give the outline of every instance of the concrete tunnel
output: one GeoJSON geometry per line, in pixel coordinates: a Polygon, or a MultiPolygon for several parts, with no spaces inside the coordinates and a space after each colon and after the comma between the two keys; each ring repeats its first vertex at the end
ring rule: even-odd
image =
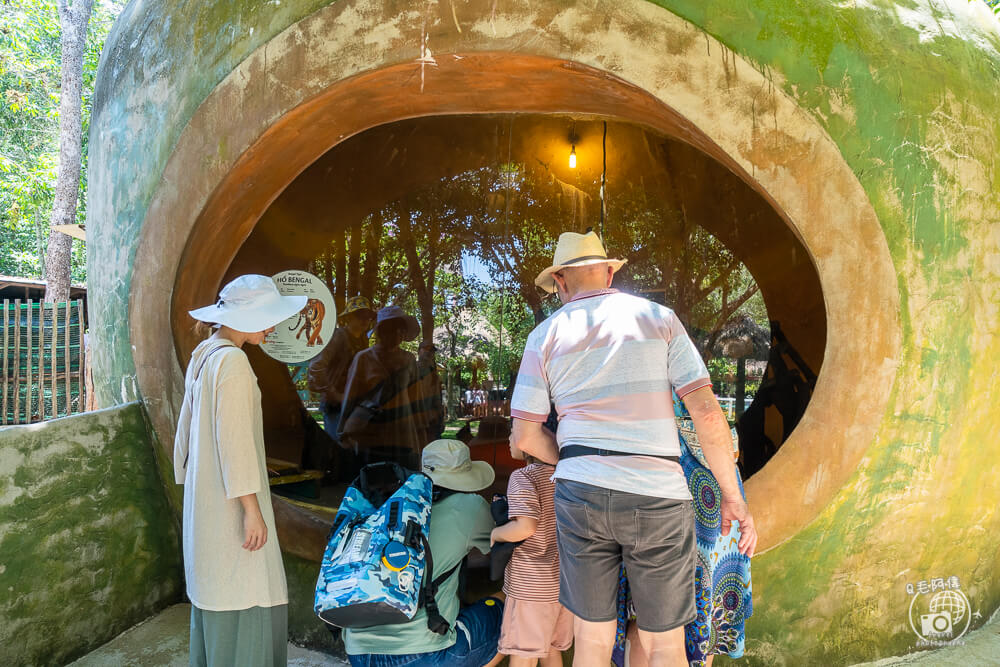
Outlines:
{"type": "MultiPolygon", "coordinates": [[[[290,2],[279,8],[241,10],[210,3],[181,20],[181,2],[128,6],[108,43],[94,110],[91,200],[94,336],[105,347],[95,357],[95,384],[105,405],[141,397],[158,440],[165,481],[186,360],[195,343],[187,310],[213,301],[221,285],[239,273],[311,268],[336,239],[353,238],[385,207],[462,174],[517,162],[541,184],[574,183],[586,207],[573,209],[559,193],[554,206],[566,229],[598,226],[600,167],[606,161],[604,236],[611,252],[634,250],[621,226],[630,216],[621,206],[628,188],[684,214],[742,262],[760,289],[768,314],[817,376],[810,403],[787,439],[776,419],[766,425],[780,449],[745,485],[760,525],[763,553],[754,575],[766,597],[753,621],[775,651],[832,652],[806,638],[779,639],[776,624],[813,604],[789,587],[780,571],[820,577],[813,594],[833,600],[811,623],[830,634],[842,616],[865,628],[871,621],[852,616],[856,598],[833,593],[837,579],[863,566],[866,538],[882,519],[860,523],[842,513],[849,502],[881,503],[883,490],[868,488],[863,480],[895,468],[892,442],[916,438],[900,413],[898,385],[931,333],[917,336],[909,313],[917,265],[909,239],[893,227],[903,216],[878,190],[904,168],[885,161],[879,137],[846,130],[841,119],[852,116],[859,128],[873,127],[880,110],[859,99],[837,110],[795,88],[814,84],[813,64],[794,70],[781,57],[762,67],[767,55],[713,29],[737,30],[724,19],[687,16],[680,8],[630,0],[613,17],[586,3],[514,3],[508,7],[472,0],[458,8],[432,3],[424,13],[377,2],[290,2]],[[831,534],[848,555],[836,564],[822,563],[815,549],[831,534]],[[578,155],[579,169],[571,176],[565,163],[570,144],[578,155]],[[187,34],[198,45],[194,59],[176,35],[187,34]],[[186,26],[161,27],[165,16],[186,26]]],[[[269,450],[294,459],[299,423],[286,369],[261,353],[252,358],[265,398],[269,450]]],[[[282,547],[294,558],[318,560],[328,519],[276,501],[282,547]]],[[[886,68],[877,44],[859,39],[854,51],[886,68]]],[[[914,219],[932,227],[933,203],[914,200],[914,219]]],[[[905,597],[884,585],[860,597],[884,596],[896,610],[905,597]]],[[[912,557],[896,542],[877,558],[902,564],[912,557]]],[[[945,163],[938,168],[960,182],[976,174],[945,163]]],[[[901,630],[868,646],[899,646],[907,640],[901,630]]],[[[996,209],[995,197],[966,216],[977,221],[996,209]]],[[[676,238],[669,219],[646,233],[676,238]]],[[[781,49],[801,48],[790,30],[781,32],[781,49]]],[[[943,234],[979,239],[974,232],[954,227],[943,234]]],[[[984,583],[983,599],[995,600],[1000,591],[984,583]]],[[[891,12],[880,10],[879,19],[896,26],[891,12]]]]}

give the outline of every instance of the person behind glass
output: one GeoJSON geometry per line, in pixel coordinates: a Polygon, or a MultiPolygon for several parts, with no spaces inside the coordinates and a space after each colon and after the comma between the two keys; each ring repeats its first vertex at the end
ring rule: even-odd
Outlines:
{"type": "Polygon", "coordinates": [[[444,429],[445,414],[442,385],[436,362],[437,347],[430,341],[422,341],[419,347],[417,361],[419,381],[416,399],[420,403],[421,421],[424,427],[421,437],[421,444],[425,444],[441,437],[444,429]]]}
{"type": "MultiPolygon", "coordinates": [[[[336,441],[348,371],[356,354],[369,347],[369,331],[375,319],[369,300],[362,296],[356,296],[347,300],[343,313],[339,317],[340,326],[335,329],[328,344],[317,358],[310,363],[308,377],[309,390],[321,396],[320,405],[324,419],[324,429],[336,441]]],[[[310,461],[307,465],[327,470],[329,459],[337,456],[333,453],[328,453],[317,461],[310,461]]],[[[356,472],[343,456],[339,460],[338,470],[351,478],[356,472]]]]}
{"type": "Polygon", "coordinates": [[[298,312],[306,304],[306,296],[281,296],[270,277],[246,274],[225,285],[216,304],[191,311],[200,332],[209,332],[205,323],[214,325],[215,332],[195,348],[186,371],[184,398],[178,422],[173,455],[175,482],[184,485],[183,528],[183,555],[187,593],[192,605],[190,629],[190,664],[194,666],[270,666],[287,664],[287,586],[275,528],[266,467],[260,389],[242,345],[259,345],[277,324],[298,312]]]}
{"type": "Polygon", "coordinates": [[[416,359],[413,354],[400,348],[401,342],[414,340],[420,332],[416,318],[407,314],[399,306],[388,306],[378,311],[375,329],[376,342],[373,346],[357,353],[348,372],[338,433],[341,446],[353,448],[363,464],[387,461],[394,461],[410,469],[417,469],[420,457],[422,423],[415,401],[418,373],[416,359]]]}
{"type": "Polygon", "coordinates": [[[440,666],[445,667],[493,667],[503,659],[498,649],[504,605],[504,593],[496,593],[462,609],[458,594],[461,562],[474,548],[486,555],[490,546],[490,532],[494,525],[488,504],[477,492],[489,487],[496,477],[491,465],[481,461],[471,461],[469,447],[456,440],[441,439],[428,444],[422,454],[421,470],[433,481],[433,498],[428,537],[432,555],[434,577],[451,572],[441,584],[435,596],[440,613],[449,624],[449,630],[443,636],[428,629],[426,607],[421,607],[412,619],[404,623],[345,629],[345,649],[352,667],[440,666]]]}

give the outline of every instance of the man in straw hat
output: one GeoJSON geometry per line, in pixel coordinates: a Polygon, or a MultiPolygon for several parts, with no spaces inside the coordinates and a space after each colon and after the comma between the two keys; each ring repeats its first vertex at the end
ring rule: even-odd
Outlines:
{"type": "Polygon", "coordinates": [[[435,596],[439,612],[449,624],[450,630],[442,636],[428,630],[426,607],[422,607],[410,622],[345,630],[345,648],[352,665],[371,667],[395,665],[450,665],[456,667],[478,667],[494,665],[503,658],[498,653],[504,595],[500,593],[461,609],[458,595],[460,562],[474,548],[485,554],[490,551],[490,534],[494,524],[487,502],[476,492],[490,487],[496,474],[488,463],[470,460],[469,448],[458,440],[440,439],[429,443],[422,452],[421,471],[432,479],[434,488],[429,534],[434,576],[452,572],[441,584],[435,596]]]}
{"type": "Polygon", "coordinates": [[[739,551],[752,556],[757,540],[753,519],[742,496],[732,462],[730,428],[711,389],[707,368],[672,310],[610,288],[615,274],[626,261],[608,258],[598,235],[567,232],[559,237],[553,265],[540,272],[535,285],[558,296],[564,305],[528,336],[512,403],[512,453],[520,452],[557,465],[555,502],[560,552],[560,602],[576,615],[574,665],[608,665],[616,631],[616,595],[620,564],[624,563],[630,582],[641,644],[651,665],[686,665],[683,626],[695,618],[694,582],[696,552],[693,507],[679,458],[680,449],[672,405],[672,390],[678,394],[690,412],[710,468],[722,491],[721,516],[723,534],[728,534],[733,520],[740,523],[739,551]],[[558,439],[543,427],[552,401],[559,415],[558,439]]]}

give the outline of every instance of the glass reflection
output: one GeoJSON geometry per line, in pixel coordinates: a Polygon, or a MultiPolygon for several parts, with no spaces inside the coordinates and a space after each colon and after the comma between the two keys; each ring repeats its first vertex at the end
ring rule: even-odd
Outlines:
{"type": "Polygon", "coordinates": [[[709,364],[715,389],[734,424],[740,424],[748,477],[770,457],[798,421],[809,398],[825,343],[825,316],[815,271],[798,241],[770,205],[735,175],[691,146],[635,126],[597,119],[544,116],[425,117],[372,129],[335,147],[289,186],[261,220],[233,265],[259,271],[304,268],[329,283],[338,307],[338,329],[320,355],[309,364],[308,381],[297,388],[335,441],[324,455],[308,455],[303,462],[348,482],[361,464],[389,459],[416,468],[421,448],[438,437],[457,437],[473,445],[473,456],[495,464],[501,485],[508,461],[509,401],[527,334],[561,304],[534,287],[534,277],[549,264],[559,232],[593,229],[603,236],[610,253],[630,259],[614,286],[669,306],[676,312],[709,364]],[[773,327],[767,310],[773,306],[783,321],[773,327]],[[762,385],[768,401],[752,402],[762,385]]]}

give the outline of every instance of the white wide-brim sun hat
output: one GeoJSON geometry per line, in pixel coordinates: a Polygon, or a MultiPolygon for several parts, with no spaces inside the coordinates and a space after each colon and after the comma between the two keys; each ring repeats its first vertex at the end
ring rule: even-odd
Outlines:
{"type": "Polygon", "coordinates": [[[282,296],[271,278],[263,275],[247,274],[234,279],[221,290],[218,301],[212,305],[188,311],[192,317],[203,322],[223,325],[242,333],[255,333],[272,327],[294,315],[305,307],[307,300],[305,295],[282,296]]]}
{"type": "Polygon", "coordinates": [[[617,272],[628,260],[608,258],[604,247],[599,236],[591,230],[585,234],[566,232],[560,235],[554,255],[553,265],[543,270],[535,279],[535,285],[549,293],[555,293],[557,289],[552,274],[569,267],[578,267],[602,263],[610,265],[613,271],[617,272]]]}
{"type": "Polygon", "coordinates": [[[475,492],[486,488],[492,484],[495,478],[495,471],[489,463],[470,460],[470,450],[462,441],[449,439],[439,439],[427,444],[422,453],[422,472],[428,475],[435,485],[460,492],[475,492]]]}

